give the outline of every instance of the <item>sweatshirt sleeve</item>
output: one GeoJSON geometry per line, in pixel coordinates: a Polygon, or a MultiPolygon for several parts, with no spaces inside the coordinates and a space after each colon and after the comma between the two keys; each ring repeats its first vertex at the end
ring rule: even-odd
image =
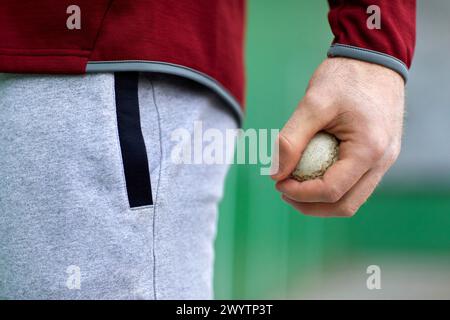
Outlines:
{"type": "Polygon", "coordinates": [[[385,66],[399,73],[406,81],[413,56],[415,45],[416,11],[416,0],[328,0],[330,8],[328,16],[331,29],[334,35],[334,40],[328,52],[329,58],[338,56],[352,58],[385,66]]]}

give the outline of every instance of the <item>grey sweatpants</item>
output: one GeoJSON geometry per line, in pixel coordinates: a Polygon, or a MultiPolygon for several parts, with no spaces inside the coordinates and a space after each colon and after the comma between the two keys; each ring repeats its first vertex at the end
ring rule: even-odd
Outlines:
{"type": "MultiPolygon", "coordinates": [[[[125,148],[131,136],[122,139],[119,135],[114,74],[97,74],[78,76],[11,75],[1,74],[0,79],[0,299],[212,299],[213,244],[216,231],[217,205],[222,196],[224,180],[227,170],[227,164],[204,165],[174,164],[171,158],[172,132],[182,127],[192,133],[194,121],[202,121],[203,129],[215,127],[221,131],[236,128],[236,122],[231,113],[215,94],[190,81],[166,75],[139,74],[138,93],[140,124],[144,148],[139,155],[147,157],[151,188],[151,203],[130,207],[133,178],[127,179],[124,167],[125,156],[131,158],[128,168],[135,171],[133,155],[125,148]]],[[[124,106],[123,120],[126,124],[128,112],[124,106]]]]}

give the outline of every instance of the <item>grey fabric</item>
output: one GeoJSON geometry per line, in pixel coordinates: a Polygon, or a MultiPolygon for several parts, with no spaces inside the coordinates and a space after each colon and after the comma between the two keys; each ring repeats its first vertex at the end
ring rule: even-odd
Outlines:
{"type": "Polygon", "coordinates": [[[242,125],[243,113],[240,104],[227,89],[214,79],[207,75],[201,72],[188,67],[171,63],[156,61],[134,60],[121,60],[117,61],[91,61],[86,64],[86,72],[90,73],[101,72],[132,71],[142,71],[156,73],[161,73],[175,75],[195,81],[209,88],[214,91],[225,100],[235,115],[240,126],[242,125]]]}
{"type": "Polygon", "coordinates": [[[212,297],[213,243],[216,231],[217,204],[222,195],[227,165],[176,165],[169,159],[173,143],[170,139],[171,131],[180,127],[193,131],[193,121],[202,120],[204,128],[213,127],[222,130],[238,126],[232,114],[215,94],[190,81],[170,76],[144,74],[140,75],[139,92],[141,124],[149,160],[152,188],[155,205],[130,211],[128,204],[117,130],[114,95],[114,75],[101,73],[79,76],[0,75],[0,299],[207,299],[212,297]],[[80,271],[80,287],[70,285],[74,268],[80,271]]]}
{"type": "Polygon", "coordinates": [[[407,66],[400,60],[394,57],[384,53],[362,48],[337,43],[332,45],[327,53],[329,57],[344,57],[351,58],[372,63],[381,65],[393,70],[400,74],[403,78],[406,84],[409,72],[407,66]]]}

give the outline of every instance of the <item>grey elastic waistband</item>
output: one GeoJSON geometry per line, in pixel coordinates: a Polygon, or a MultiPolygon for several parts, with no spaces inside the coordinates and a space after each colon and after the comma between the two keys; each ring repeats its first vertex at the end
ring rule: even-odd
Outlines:
{"type": "Polygon", "coordinates": [[[404,79],[406,84],[408,77],[408,69],[406,65],[400,60],[392,56],[379,52],[367,49],[352,46],[348,45],[338,44],[333,44],[330,48],[328,52],[328,57],[346,57],[373,63],[381,65],[391,69],[395,71],[401,75],[404,79]]]}
{"type": "Polygon", "coordinates": [[[236,118],[239,126],[242,126],[243,118],[243,114],[242,109],[238,101],[232,96],[230,92],[214,79],[203,73],[193,69],[184,66],[168,63],[156,61],[126,60],[122,60],[120,61],[100,61],[88,62],[86,68],[86,72],[113,72],[130,71],[155,72],[176,75],[187,78],[202,84],[214,91],[227,102],[236,118]]]}

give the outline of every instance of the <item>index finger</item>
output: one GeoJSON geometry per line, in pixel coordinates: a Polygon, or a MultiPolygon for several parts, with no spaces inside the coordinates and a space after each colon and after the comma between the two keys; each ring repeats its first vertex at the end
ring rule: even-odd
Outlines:
{"type": "Polygon", "coordinates": [[[339,159],[327,170],[322,178],[302,182],[292,179],[287,179],[277,183],[276,188],[290,198],[300,202],[325,202],[332,203],[336,202],[344,196],[362,177],[372,166],[371,162],[365,157],[357,152],[349,152],[352,150],[359,150],[351,144],[345,142],[340,144],[339,159]]]}

